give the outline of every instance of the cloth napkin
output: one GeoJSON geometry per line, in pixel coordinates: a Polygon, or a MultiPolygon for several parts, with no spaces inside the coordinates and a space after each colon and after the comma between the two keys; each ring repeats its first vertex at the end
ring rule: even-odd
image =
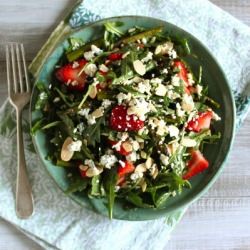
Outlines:
{"type": "MultiPolygon", "coordinates": [[[[185,209],[176,211],[164,218],[152,221],[136,222],[110,220],[78,205],[63,194],[48,175],[34,151],[29,133],[28,111],[24,115],[23,123],[26,157],[29,175],[33,190],[35,205],[35,214],[27,220],[21,220],[16,217],[14,203],[15,198],[16,158],[16,139],[15,112],[6,100],[0,110],[0,216],[11,223],[28,236],[37,242],[46,249],[78,250],[87,249],[98,249],[102,250],[111,249],[162,249],[166,246],[170,233],[174,228],[185,212],[185,209]]],[[[245,118],[250,105],[250,28],[243,24],[208,1],[192,0],[170,0],[166,1],[158,0],[139,0],[135,1],[129,0],[102,0],[96,1],[86,0],[77,4],[66,18],[59,24],[30,66],[30,71],[34,77],[38,74],[41,65],[53,48],[58,44],[65,34],[83,25],[106,17],[122,15],[142,15],[156,17],[175,24],[191,33],[207,46],[216,57],[226,74],[234,94],[237,111],[237,125],[239,126],[245,118]]]]}

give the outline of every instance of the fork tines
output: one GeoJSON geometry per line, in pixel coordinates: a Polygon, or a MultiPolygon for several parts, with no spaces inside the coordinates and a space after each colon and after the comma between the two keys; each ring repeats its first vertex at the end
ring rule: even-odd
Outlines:
{"type": "Polygon", "coordinates": [[[19,93],[30,92],[30,86],[25,58],[24,46],[20,43],[8,43],[6,46],[6,52],[7,74],[7,78],[9,95],[12,93],[19,93]]]}

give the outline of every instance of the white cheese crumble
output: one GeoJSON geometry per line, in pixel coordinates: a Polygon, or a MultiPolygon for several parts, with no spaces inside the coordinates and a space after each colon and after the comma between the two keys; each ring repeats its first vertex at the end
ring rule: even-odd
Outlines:
{"type": "Polygon", "coordinates": [[[177,138],[179,134],[179,130],[176,126],[172,125],[171,125],[169,126],[168,127],[168,131],[170,136],[172,137],[176,137],[177,138]]]}
{"type": "Polygon", "coordinates": [[[127,110],[127,114],[130,115],[134,114],[135,115],[141,120],[144,121],[146,119],[145,115],[150,111],[149,104],[144,98],[138,98],[136,99],[132,99],[129,103],[129,108],[127,110]]]}
{"type": "Polygon", "coordinates": [[[128,155],[126,156],[126,160],[131,162],[135,162],[137,159],[137,155],[135,151],[133,151],[128,155]]]}
{"type": "Polygon", "coordinates": [[[143,63],[147,63],[149,61],[153,59],[153,53],[149,51],[146,56],[147,57],[145,57],[141,60],[143,63]]]}
{"type": "Polygon", "coordinates": [[[173,47],[173,43],[171,42],[167,42],[161,45],[158,45],[156,48],[154,53],[156,54],[154,55],[163,54],[161,55],[168,54],[171,50],[172,52],[173,47]]]}
{"type": "Polygon", "coordinates": [[[42,100],[46,99],[47,97],[47,93],[46,92],[42,92],[39,94],[39,98],[42,100]]]}
{"type": "Polygon", "coordinates": [[[197,84],[196,88],[196,92],[200,97],[203,89],[203,87],[201,85],[197,84]]]}
{"type": "Polygon", "coordinates": [[[169,157],[163,154],[160,154],[160,159],[163,164],[163,165],[167,166],[169,162],[169,157]]]}
{"type": "Polygon", "coordinates": [[[196,141],[193,139],[186,137],[185,137],[181,140],[181,144],[186,147],[192,147],[196,146],[196,141]]]}
{"type": "Polygon", "coordinates": [[[103,103],[101,104],[104,109],[108,108],[112,103],[109,99],[105,99],[101,102],[103,103]]]}
{"type": "Polygon", "coordinates": [[[149,81],[148,79],[143,81],[142,81],[138,83],[138,87],[137,88],[140,93],[145,93],[150,94],[151,86],[149,81]]]}
{"type": "Polygon", "coordinates": [[[159,120],[157,125],[157,129],[156,134],[162,136],[168,132],[166,124],[164,120],[159,120]]]}
{"type": "Polygon", "coordinates": [[[120,160],[118,161],[122,168],[123,167],[124,168],[126,164],[125,163],[124,161],[120,160]]]}
{"type": "Polygon", "coordinates": [[[167,90],[166,86],[165,86],[162,84],[158,84],[158,85],[155,90],[155,94],[159,96],[165,96],[167,92],[167,90]]]}
{"type": "Polygon", "coordinates": [[[163,69],[162,73],[164,74],[168,74],[168,69],[166,68],[164,69],[163,69]]]}
{"type": "Polygon", "coordinates": [[[95,45],[93,43],[91,46],[91,50],[94,55],[99,55],[104,51],[102,50],[95,45]]]}
{"type": "Polygon", "coordinates": [[[59,97],[55,97],[53,101],[53,103],[56,103],[60,101],[60,98],[59,97]]]}
{"type": "Polygon", "coordinates": [[[86,51],[88,52],[84,52],[84,58],[88,61],[90,61],[93,57],[94,59],[94,55],[92,51],[86,51]]]}
{"type": "Polygon", "coordinates": [[[183,110],[185,110],[187,112],[191,112],[194,108],[195,107],[194,104],[192,96],[187,94],[184,94],[183,97],[182,103],[181,105],[183,110]]]}
{"type": "Polygon", "coordinates": [[[118,104],[122,104],[123,101],[129,102],[130,101],[132,97],[131,93],[123,94],[125,93],[120,92],[116,97],[118,101],[118,104]]]}
{"type": "Polygon", "coordinates": [[[220,121],[221,119],[221,117],[213,111],[212,114],[212,119],[216,121],[220,121]]]}
{"type": "Polygon", "coordinates": [[[100,159],[100,164],[104,166],[104,167],[109,169],[118,161],[115,155],[111,155],[105,154],[106,155],[102,155],[100,159]]]}
{"type": "Polygon", "coordinates": [[[90,159],[86,159],[84,162],[84,164],[91,168],[95,168],[96,167],[94,161],[90,159]]]}
{"type": "Polygon", "coordinates": [[[81,150],[82,142],[83,141],[78,140],[76,141],[74,141],[70,143],[67,147],[68,150],[72,152],[76,151],[80,151],[81,150]]]}
{"type": "Polygon", "coordinates": [[[143,173],[141,172],[135,172],[131,174],[130,179],[133,181],[137,181],[137,180],[142,178],[143,177],[143,173]]]}
{"type": "Polygon", "coordinates": [[[105,64],[101,64],[99,67],[99,70],[106,73],[106,71],[107,73],[109,69],[108,68],[105,64]]]}
{"type": "Polygon", "coordinates": [[[172,76],[171,80],[171,84],[174,86],[180,86],[181,81],[180,77],[176,74],[173,76],[172,76]]]}
{"type": "Polygon", "coordinates": [[[176,103],[176,115],[179,117],[183,117],[185,115],[185,111],[183,110],[182,109],[180,103],[176,103]]]}
{"type": "Polygon", "coordinates": [[[95,65],[96,64],[91,63],[87,64],[84,68],[84,72],[88,75],[92,77],[93,77],[97,70],[97,66],[95,65]]]}
{"type": "Polygon", "coordinates": [[[161,84],[162,83],[162,79],[158,78],[153,78],[152,77],[151,82],[154,86],[154,84],[158,85],[156,84],[161,84]]]}
{"type": "Polygon", "coordinates": [[[74,61],[72,65],[73,70],[74,69],[78,67],[79,67],[79,63],[76,61],[74,61]]]}
{"type": "Polygon", "coordinates": [[[87,119],[90,109],[89,108],[85,108],[78,111],[79,116],[80,115],[83,116],[87,119]]]}

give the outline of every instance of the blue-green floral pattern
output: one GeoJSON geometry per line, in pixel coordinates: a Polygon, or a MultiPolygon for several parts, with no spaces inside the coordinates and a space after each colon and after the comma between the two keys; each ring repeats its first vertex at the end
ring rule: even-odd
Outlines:
{"type": "MultiPolygon", "coordinates": [[[[14,201],[16,166],[15,112],[6,101],[0,110],[0,139],[1,143],[0,152],[0,216],[9,221],[46,249],[54,249],[73,250],[88,249],[92,250],[97,249],[103,250],[112,248],[117,249],[163,249],[169,237],[170,233],[183,215],[185,210],[177,211],[167,218],[159,220],[142,222],[111,221],[99,215],[80,207],[62,193],[47,174],[33,150],[28,125],[28,111],[24,113],[25,150],[29,174],[35,199],[35,215],[27,220],[20,220],[16,217],[14,209],[14,201]]],[[[131,0],[124,1],[120,0],[85,0],[72,11],[72,15],[59,25],[32,64],[31,73],[35,76],[39,70],[40,61],[42,57],[46,57],[50,46],[57,46],[53,42],[59,34],[63,35],[65,30],[76,28],[104,17],[123,15],[144,15],[156,17],[173,23],[189,31],[205,44],[218,59],[226,74],[234,92],[237,114],[237,125],[241,124],[246,115],[250,105],[249,89],[250,79],[249,73],[250,57],[250,29],[216,7],[208,1],[186,0],[171,0],[167,1],[157,0],[139,0],[135,1],[131,0]]]]}

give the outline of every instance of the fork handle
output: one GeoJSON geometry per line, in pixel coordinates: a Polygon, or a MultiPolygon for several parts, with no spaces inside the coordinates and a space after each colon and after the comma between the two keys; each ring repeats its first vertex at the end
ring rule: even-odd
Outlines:
{"type": "Polygon", "coordinates": [[[22,122],[21,124],[22,118],[22,111],[18,109],[16,109],[17,131],[17,145],[18,161],[17,172],[16,193],[16,213],[19,218],[23,219],[27,218],[32,215],[33,211],[33,201],[32,192],[30,184],[27,173],[24,150],[23,136],[22,129],[22,122]]]}

